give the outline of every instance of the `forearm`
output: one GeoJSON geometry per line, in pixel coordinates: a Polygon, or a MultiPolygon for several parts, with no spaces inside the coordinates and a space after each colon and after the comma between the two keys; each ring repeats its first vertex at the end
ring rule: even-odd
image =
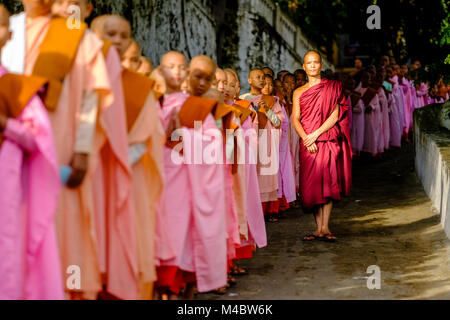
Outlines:
{"type": "Polygon", "coordinates": [[[98,94],[94,91],[90,91],[85,94],[82,105],[82,107],[80,111],[79,122],[76,134],[75,153],[87,154],[91,154],[93,149],[94,140],[94,136],[96,127],[98,111],[98,94]]]}
{"type": "Polygon", "coordinates": [[[306,132],[305,132],[303,127],[300,122],[300,121],[295,118],[294,117],[292,121],[295,130],[301,139],[304,140],[307,136],[306,132]]]}
{"type": "Polygon", "coordinates": [[[332,114],[325,122],[317,131],[317,132],[319,136],[327,132],[332,128],[335,126],[339,119],[339,107],[338,104],[335,108],[335,109],[332,114]]]}

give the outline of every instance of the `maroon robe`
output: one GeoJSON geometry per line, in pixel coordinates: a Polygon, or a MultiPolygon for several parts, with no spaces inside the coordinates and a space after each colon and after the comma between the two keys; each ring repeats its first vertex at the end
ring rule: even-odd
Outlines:
{"type": "Polygon", "coordinates": [[[301,202],[305,211],[310,212],[318,206],[325,204],[332,200],[339,201],[342,195],[348,196],[350,192],[352,179],[352,152],[348,118],[349,107],[340,82],[323,79],[320,84],[314,86],[304,92],[300,99],[301,115],[300,121],[306,133],[311,134],[321,127],[330,116],[337,105],[339,105],[339,119],[336,125],[327,132],[321,135],[316,142],[319,151],[314,154],[309,153],[305,146],[301,142],[300,153],[300,186],[301,202]]]}

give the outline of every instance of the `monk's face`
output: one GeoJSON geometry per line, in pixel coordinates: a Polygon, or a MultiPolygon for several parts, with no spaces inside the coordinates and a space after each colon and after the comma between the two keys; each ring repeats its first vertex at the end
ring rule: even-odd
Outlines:
{"type": "Polygon", "coordinates": [[[385,68],[387,78],[392,78],[393,76],[393,71],[391,67],[386,67],[388,68],[385,68]]]}
{"type": "Polygon", "coordinates": [[[323,67],[323,64],[319,55],[313,52],[305,56],[304,63],[304,64],[303,68],[309,77],[317,77],[321,75],[321,71],[323,67]]]}
{"type": "Polygon", "coordinates": [[[273,80],[270,78],[266,78],[265,81],[265,85],[263,89],[262,90],[262,94],[267,95],[273,96],[274,89],[273,80]]]}
{"type": "Polygon", "coordinates": [[[131,34],[131,27],[128,21],[118,17],[117,16],[107,17],[104,23],[103,36],[106,39],[112,42],[117,49],[122,58],[127,49],[132,41],[131,34]]]}
{"type": "Polygon", "coordinates": [[[69,10],[69,6],[77,6],[80,11],[80,19],[83,21],[87,19],[90,15],[93,9],[93,6],[91,2],[87,0],[55,0],[52,9],[52,13],[63,17],[68,18],[74,13],[69,10]]]}
{"type": "Polygon", "coordinates": [[[296,82],[295,77],[291,75],[287,75],[284,77],[283,86],[284,88],[286,93],[290,95],[295,90],[296,82]]]}
{"type": "Polygon", "coordinates": [[[224,92],[224,97],[226,101],[231,101],[236,97],[237,93],[237,82],[234,76],[235,75],[229,74],[231,73],[226,73],[227,79],[227,85],[224,92]]]}
{"type": "Polygon", "coordinates": [[[4,47],[7,42],[7,41],[11,39],[11,33],[9,29],[9,16],[5,9],[1,7],[0,8],[0,52],[3,47],[4,47]]]}
{"type": "Polygon", "coordinates": [[[216,84],[215,88],[219,90],[223,95],[228,84],[228,80],[226,75],[224,71],[220,69],[217,69],[215,75],[215,80],[216,78],[215,84],[216,84]]]}
{"type": "Polygon", "coordinates": [[[188,74],[187,61],[184,55],[176,52],[166,54],[162,59],[160,67],[162,76],[164,77],[166,84],[171,90],[176,91],[181,90],[181,85],[185,80],[188,74]]]}
{"type": "Polygon", "coordinates": [[[356,59],[355,62],[355,68],[358,70],[362,69],[363,65],[362,61],[360,59],[356,59]]]}
{"type": "Polygon", "coordinates": [[[141,64],[141,51],[139,47],[133,43],[132,43],[122,56],[122,65],[126,68],[128,68],[137,72],[141,64]]]}
{"type": "Polygon", "coordinates": [[[153,71],[153,66],[150,62],[145,59],[142,59],[141,57],[141,62],[140,66],[137,71],[137,72],[142,74],[148,77],[150,76],[150,75],[153,71]]]}
{"type": "Polygon", "coordinates": [[[249,82],[250,86],[259,90],[261,90],[264,88],[265,84],[265,75],[263,71],[259,70],[255,70],[250,73],[249,82]]]}
{"type": "Polygon", "coordinates": [[[36,17],[43,16],[47,15],[51,13],[51,9],[54,1],[52,0],[22,0],[22,3],[26,12],[28,17],[36,17]]]}
{"type": "Polygon", "coordinates": [[[195,96],[203,96],[212,86],[213,81],[215,78],[215,67],[209,62],[201,59],[192,62],[190,66],[190,70],[189,83],[191,94],[195,96]]]}

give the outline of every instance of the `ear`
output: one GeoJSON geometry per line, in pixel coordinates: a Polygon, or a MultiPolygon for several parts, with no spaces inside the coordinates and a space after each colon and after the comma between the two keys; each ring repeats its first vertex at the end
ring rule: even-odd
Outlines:
{"type": "Polygon", "coordinates": [[[92,13],[93,9],[93,4],[94,3],[91,2],[87,3],[86,10],[86,18],[85,16],[86,20],[92,13]]]}
{"type": "Polygon", "coordinates": [[[8,40],[11,40],[12,38],[13,33],[14,32],[10,31],[9,32],[8,40]]]}

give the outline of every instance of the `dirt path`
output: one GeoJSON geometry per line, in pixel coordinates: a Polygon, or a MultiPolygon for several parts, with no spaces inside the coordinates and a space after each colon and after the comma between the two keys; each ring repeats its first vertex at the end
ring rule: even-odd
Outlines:
{"type": "Polygon", "coordinates": [[[268,224],[269,247],[258,251],[254,259],[241,263],[249,268],[250,275],[238,278],[238,285],[225,296],[207,295],[199,295],[198,299],[376,299],[450,299],[450,242],[446,237],[440,225],[438,216],[431,210],[431,204],[413,170],[414,162],[412,146],[400,150],[387,152],[383,161],[376,163],[356,163],[354,169],[354,187],[351,196],[336,206],[332,223],[332,231],[340,238],[337,243],[314,242],[306,243],[301,240],[304,235],[314,230],[313,216],[305,215],[300,211],[290,211],[287,218],[275,224],[268,224]],[[367,268],[372,265],[377,265],[381,270],[381,290],[371,290],[367,289],[367,268]]]}

